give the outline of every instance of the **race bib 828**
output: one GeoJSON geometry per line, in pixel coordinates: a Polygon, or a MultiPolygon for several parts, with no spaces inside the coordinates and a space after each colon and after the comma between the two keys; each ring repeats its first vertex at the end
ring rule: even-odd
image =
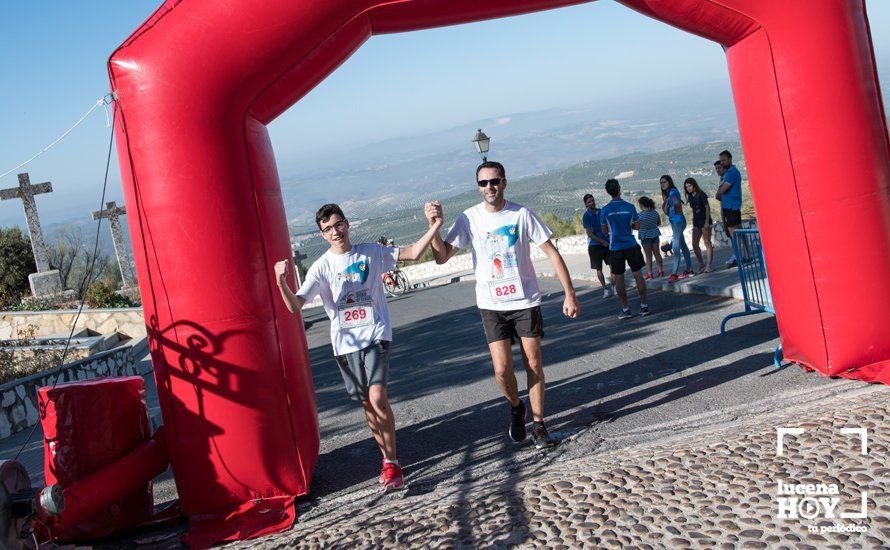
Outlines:
{"type": "Polygon", "coordinates": [[[488,282],[489,291],[492,302],[497,303],[525,299],[523,288],[519,276],[511,277],[488,282]]]}

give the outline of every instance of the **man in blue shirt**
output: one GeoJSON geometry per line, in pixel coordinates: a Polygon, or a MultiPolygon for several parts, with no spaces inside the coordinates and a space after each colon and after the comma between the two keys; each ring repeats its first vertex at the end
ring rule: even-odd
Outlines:
{"type": "MultiPolygon", "coordinates": [[[[742,188],[741,175],[737,167],[732,164],[732,155],[727,149],[719,153],[719,159],[723,169],[720,185],[715,196],[720,201],[724,227],[731,240],[734,231],[741,228],[742,188]]],[[[736,266],[736,259],[734,254],[727,263],[730,268],[736,266]]]]}
{"type": "Polygon", "coordinates": [[[639,227],[639,219],[635,207],[630,203],[620,198],[621,190],[619,182],[615,179],[608,179],[605,185],[605,190],[613,199],[600,210],[600,221],[602,232],[609,237],[609,263],[613,283],[622,306],[622,312],[618,319],[628,319],[634,316],[628,306],[624,275],[626,268],[625,263],[629,265],[634,277],[641,300],[640,316],[649,315],[646,293],[646,284],[641,271],[645,263],[640,246],[632,232],[639,227]]]}
{"type": "Polygon", "coordinates": [[[603,289],[603,298],[607,298],[610,294],[609,288],[606,284],[602,268],[604,260],[608,264],[609,243],[602,231],[602,227],[599,218],[600,209],[596,207],[596,202],[592,194],[587,194],[582,198],[586,208],[582,217],[582,225],[585,230],[588,237],[588,251],[591,269],[596,270],[597,277],[603,289]]]}

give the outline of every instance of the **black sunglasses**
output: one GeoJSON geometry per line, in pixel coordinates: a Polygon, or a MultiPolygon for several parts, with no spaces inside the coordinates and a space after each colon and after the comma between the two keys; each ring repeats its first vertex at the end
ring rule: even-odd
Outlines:
{"type": "Polygon", "coordinates": [[[478,180],[477,183],[479,187],[486,187],[490,184],[496,186],[503,182],[505,180],[502,178],[494,178],[486,180],[478,180]]]}

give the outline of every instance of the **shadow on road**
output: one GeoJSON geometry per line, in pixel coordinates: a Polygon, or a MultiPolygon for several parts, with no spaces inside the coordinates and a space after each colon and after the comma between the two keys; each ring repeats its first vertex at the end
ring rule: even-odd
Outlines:
{"type": "MultiPolygon", "coordinates": [[[[761,344],[777,338],[775,320],[769,316],[742,326],[721,336],[715,323],[714,333],[674,346],[670,340],[647,356],[608,368],[598,367],[595,354],[629,345],[645,350],[652,347],[650,336],[666,330],[682,334],[686,317],[713,311],[723,300],[654,292],[649,299],[654,315],[619,323],[614,317],[614,302],[597,300],[589,289],[579,293],[585,317],[573,321],[562,316],[562,293],[549,294],[544,300],[545,333],[543,348],[544,366],[580,360],[591,366],[586,373],[548,379],[546,410],[552,429],[578,429],[600,421],[633,414],[724,384],[771,364],[770,353],[754,353],[731,363],[703,370],[684,371],[761,344]],[[646,385],[637,391],[616,397],[612,395],[646,385]]],[[[407,460],[414,489],[420,491],[444,477],[458,476],[468,480],[481,464],[496,462],[506,474],[515,469],[516,460],[535,459],[536,455],[507,441],[508,410],[492,379],[490,399],[412,424],[398,424],[400,455],[407,460]],[[458,456],[462,459],[443,466],[445,459],[458,456]]],[[[491,378],[491,366],[477,308],[468,306],[395,328],[390,389],[398,422],[398,401],[423,397],[434,399],[441,391],[491,378]]],[[[311,496],[318,498],[366,482],[380,461],[371,437],[320,454],[311,496]]],[[[356,408],[343,394],[341,379],[327,345],[311,349],[319,412],[346,412],[356,408]]],[[[520,360],[516,363],[520,388],[526,387],[520,360]]],[[[336,436],[337,429],[325,428],[321,438],[336,436]]]]}

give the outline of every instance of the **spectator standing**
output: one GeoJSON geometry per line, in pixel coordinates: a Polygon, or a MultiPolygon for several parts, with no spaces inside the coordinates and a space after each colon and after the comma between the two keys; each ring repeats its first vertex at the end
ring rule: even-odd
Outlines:
{"type": "Polygon", "coordinates": [[[661,175],[660,181],[661,191],[663,200],[662,209],[670,221],[673,233],[672,238],[673,266],[671,274],[668,279],[669,283],[692,275],[690,252],[683,234],[687,224],[683,213],[681,196],[669,174],[661,175]],[[687,268],[683,272],[679,273],[681,258],[681,252],[687,268]]]}
{"type": "Polygon", "coordinates": [[[611,274],[622,309],[619,319],[628,319],[634,316],[628,306],[624,274],[627,266],[631,269],[641,298],[640,315],[646,316],[650,313],[647,303],[646,284],[641,272],[644,262],[641,248],[634,238],[632,229],[639,229],[639,218],[635,207],[630,203],[620,198],[621,190],[619,182],[615,179],[608,179],[605,184],[605,190],[613,198],[600,210],[600,219],[603,233],[608,235],[610,243],[609,262],[611,274]]]}
{"type": "Polygon", "coordinates": [[[659,227],[661,224],[660,216],[655,209],[655,203],[651,198],[644,196],[638,200],[641,210],[639,214],[639,224],[638,237],[642,246],[645,258],[648,274],[643,278],[648,280],[656,277],[664,276],[662,258],[660,252],[660,232],[659,227]],[[657,276],[652,266],[653,256],[658,268],[657,276]]]}
{"type": "Polygon", "coordinates": [[[585,230],[588,237],[588,251],[591,269],[595,270],[599,281],[603,289],[603,298],[608,298],[610,294],[609,286],[606,284],[603,272],[603,262],[608,262],[609,242],[603,233],[599,219],[600,209],[596,207],[595,199],[592,194],[585,194],[583,199],[586,209],[582,217],[582,225],[585,230]]]}
{"type": "Polygon", "coordinates": [[[708,195],[702,190],[695,179],[690,177],[684,181],[684,188],[688,203],[693,212],[692,248],[698,262],[698,273],[709,272],[713,271],[712,265],[713,255],[711,236],[712,221],[708,199],[708,195]],[[704,263],[700,247],[700,243],[703,239],[706,250],[707,264],[704,263]]]}
{"type": "MultiPolygon", "coordinates": [[[[723,221],[727,235],[732,239],[733,232],[741,227],[742,189],[742,182],[739,170],[732,162],[732,155],[727,149],[719,153],[719,161],[724,171],[721,178],[721,182],[715,196],[721,203],[721,209],[723,221]]],[[[737,266],[737,260],[734,253],[727,263],[727,267],[731,268],[737,266]]]]}

